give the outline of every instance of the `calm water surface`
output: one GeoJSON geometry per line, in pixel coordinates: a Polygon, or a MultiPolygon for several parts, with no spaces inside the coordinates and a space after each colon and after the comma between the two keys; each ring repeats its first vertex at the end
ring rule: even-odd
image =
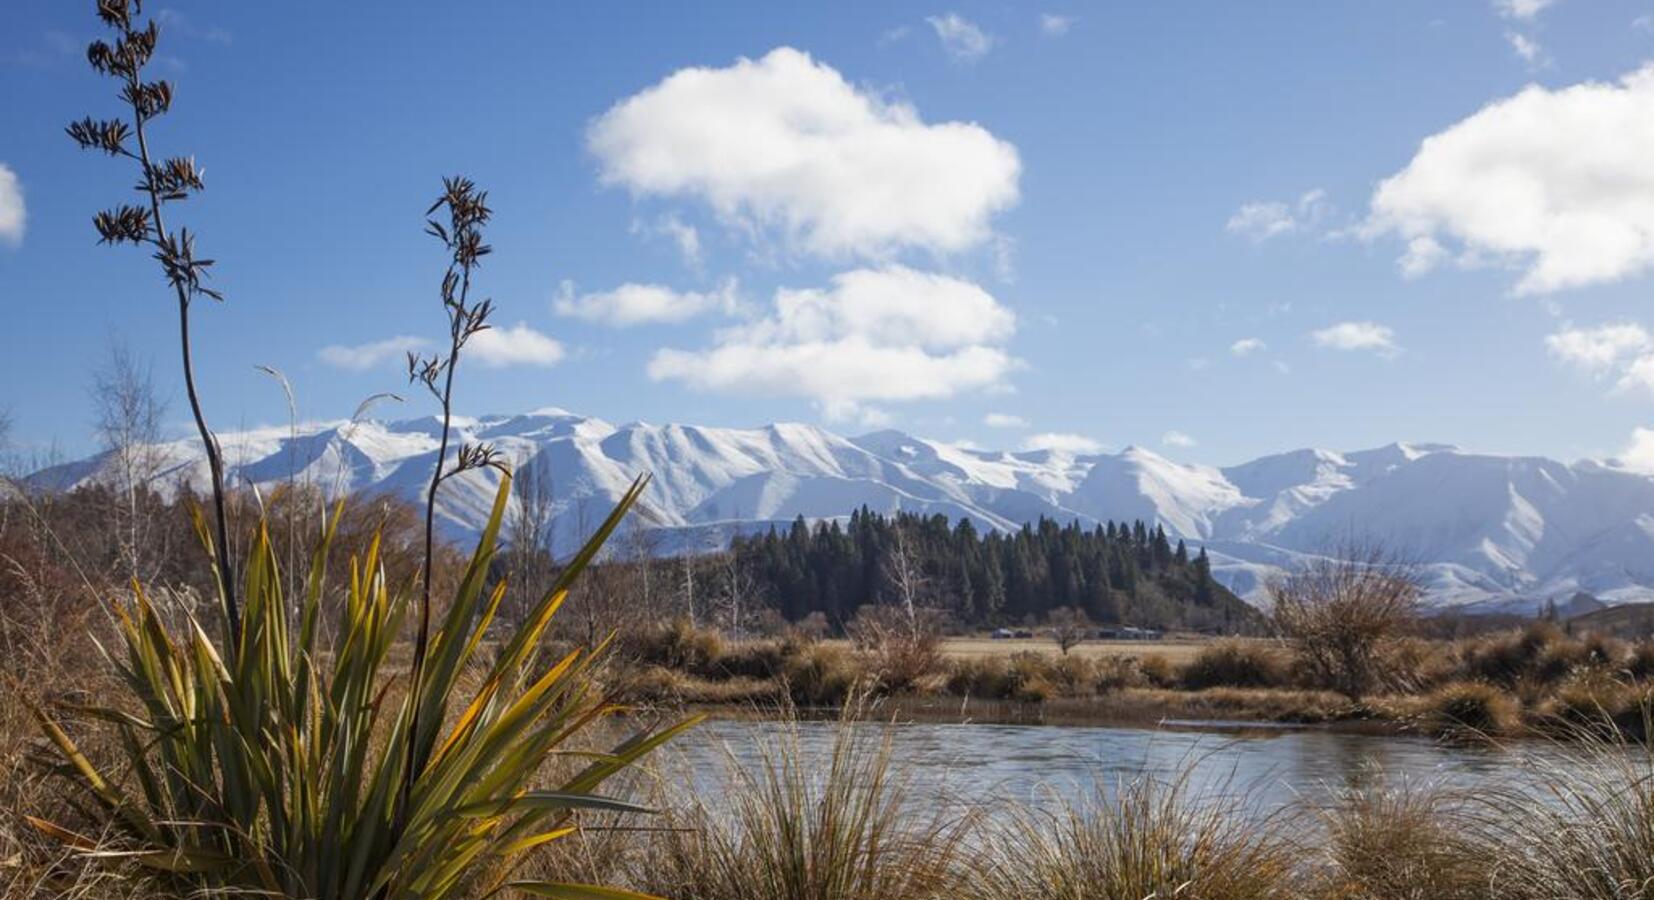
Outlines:
{"type": "MultiPolygon", "coordinates": [[[[1195,727],[1084,727],[923,722],[904,724],[860,724],[875,741],[888,733],[896,768],[912,779],[910,790],[937,803],[1007,801],[1040,804],[1056,798],[1089,795],[1099,787],[1108,795],[1121,782],[1147,775],[1170,780],[1187,770],[1189,791],[1196,796],[1242,796],[1259,816],[1294,803],[1314,803],[1381,778],[1388,784],[1439,785],[1474,792],[1534,783],[1536,767],[1560,763],[1565,751],[1541,742],[1520,742],[1507,749],[1443,745],[1424,738],[1353,734],[1320,729],[1195,727]]],[[[749,761],[796,729],[801,753],[810,767],[824,771],[839,724],[825,720],[792,724],[715,719],[683,737],[676,750],[705,790],[717,791],[726,775],[728,757],[749,761]]]]}

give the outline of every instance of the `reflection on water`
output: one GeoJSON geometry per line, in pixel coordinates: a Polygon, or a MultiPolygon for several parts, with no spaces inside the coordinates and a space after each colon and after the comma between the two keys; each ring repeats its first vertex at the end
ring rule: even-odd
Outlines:
{"type": "MultiPolygon", "coordinates": [[[[1562,752],[1550,745],[1529,743],[1506,749],[1446,746],[1422,738],[1352,734],[1316,729],[1259,729],[1233,730],[926,723],[868,724],[853,727],[889,730],[893,759],[917,795],[945,803],[956,800],[1043,803],[1051,798],[1086,795],[1099,785],[1107,793],[1120,783],[1146,774],[1170,780],[1187,771],[1188,788],[1195,796],[1242,796],[1259,815],[1299,802],[1314,804],[1335,793],[1363,786],[1377,777],[1470,790],[1504,787],[1532,778],[1532,764],[1562,752]]],[[[827,758],[839,724],[814,720],[795,724],[726,720],[707,722],[683,738],[677,749],[707,790],[716,790],[725,768],[724,746],[739,760],[754,757],[765,743],[795,728],[807,767],[827,758]]]]}

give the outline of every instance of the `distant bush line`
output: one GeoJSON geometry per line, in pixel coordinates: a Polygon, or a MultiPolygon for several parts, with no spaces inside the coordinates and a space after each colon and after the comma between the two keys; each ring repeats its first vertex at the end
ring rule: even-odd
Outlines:
{"type": "Polygon", "coordinates": [[[1006,641],[1004,653],[949,656],[938,647],[896,655],[862,641],[819,640],[798,627],[774,637],[733,639],[680,620],[631,630],[621,637],[610,676],[619,695],[635,703],[834,707],[864,692],[971,718],[1051,716],[1057,721],[1145,721],[1186,717],[1310,723],[1346,722],[1464,742],[1523,735],[1550,737],[1609,732],[1633,740],[1645,740],[1654,703],[1654,639],[1631,643],[1599,635],[1572,636],[1548,621],[1456,641],[1404,637],[1385,647],[1380,690],[1357,702],[1299,663],[1290,644],[1269,639],[1225,638],[1207,642],[1192,654],[1177,660],[1153,643],[1133,651],[1061,654],[1052,640],[1006,641]]]}

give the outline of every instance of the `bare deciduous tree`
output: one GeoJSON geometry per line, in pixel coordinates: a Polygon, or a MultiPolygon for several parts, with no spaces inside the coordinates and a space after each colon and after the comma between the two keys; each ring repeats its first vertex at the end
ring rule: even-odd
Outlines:
{"type": "Polygon", "coordinates": [[[12,501],[21,497],[21,490],[12,480],[12,475],[19,470],[14,460],[15,454],[12,445],[12,416],[9,408],[0,406],[0,537],[4,536],[10,524],[10,519],[14,505],[12,501]]]}
{"type": "MultiPolygon", "coordinates": [[[[562,617],[566,620],[564,628],[573,630],[572,639],[592,647],[606,635],[616,620],[616,607],[623,602],[626,577],[614,566],[604,565],[593,568],[580,586],[571,595],[562,617]]],[[[573,503],[575,536],[578,541],[586,541],[592,533],[591,518],[592,487],[589,482],[574,488],[577,495],[573,503]]]]}
{"type": "Polygon", "coordinates": [[[929,580],[923,570],[922,564],[911,543],[904,520],[898,516],[892,527],[892,542],[883,562],[883,571],[906,618],[910,637],[916,638],[919,632],[921,613],[928,595],[929,580]]]}
{"type": "Polygon", "coordinates": [[[942,615],[934,609],[917,609],[912,621],[900,605],[869,605],[860,608],[846,630],[859,649],[867,654],[881,683],[892,691],[904,689],[939,669],[942,661],[941,649],[942,615]]]}
{"type": "Polygon", "coordinates": [[[1049,616],[1050,631],[1053,639],[1058,645],[1062,654],[1067,655],[1071,649],[1084,641],[1090,632],[1091,624],[1083,611],[1074,607],[1061,607],[1052,611],[1049,616]]]}
{"type": "Polygon", "coordinates": [[[93,371],[89,391],[98,439],[109,459],[109,487],[117,499],[109,519],[119,568],[127,578],[148,582],[161,555],[153,539],[165,535],[165,530],[155,530],[153,483],[163,462],[157,445],[166,406],[156,393],[150,365],[138,360],[123,341],[111,336],[104,361],[93,371]]]}
{"type": "Polygon", "coordinates": [[[655,571],[656,555],[659,544],[657,533],[644,525],[649,521],[650,509],[640,502],[631,517],[623,524],[623,531],[619,544],[620,555],[634,570],[635,609],[639,615],[652,618],[664,611],[655,571]]]}
{"type": "Polygon", "coordinates": [[[9,474],[13,469],[9,462],[13,454],[12,439],[13,420],[10,408],[6,407],[0,407],[0,460],[4,460],[6,464],[0,465],[0,475],[9,474]]]}
{"type": "Polygon", "coordinates": [[[515,508],[509,526],[506,562],[509,581],[504,613],[508,622],[518,624],[549,584],[553,567],[553,527],[555,523],[555,488],[548,461],[537,455],[519,468],[514,477],[515,508]]]}
{"type": "Polygon", "coordinates": [[[825,639],[831,633],[831,627],[826,614],[818,610],[811,612],[795,624],[794,629],[796,634],[801,638],[807,641],[813,642],[825,639]]]}
{"type": "Polygon", "coordinates": [[[700,623],[697,615],[698,611],[695,578],[695,565],[693,555],[686,553],[679,557],[680,569],[681,574],[679,591],[680,603],[691,626],[698,627],[700,623]]]}
{"type": "Polygon", "coordinates": [[[738,552],[733,549],[719,556],[717,564],[719,572],[718,601],[724,623],[729,633],[737,637],[743,636],[749,625],[749,620],[756,612],[762,600],[756,579],[749,566],[743,563],[738,552]]]}
{"type": "Polygon", "coordinates": [[[1272,579],[1267,588],[1273,603],[1271,618],[1278,633],[1289,642],[1312,678],[1357,702],[1384,684],[1383,652],[1390,643],[1405,634],[1416,619],[1421,590],[1414,568],[1378,544],[1351,541],[1287,574],[1272,579]]]}

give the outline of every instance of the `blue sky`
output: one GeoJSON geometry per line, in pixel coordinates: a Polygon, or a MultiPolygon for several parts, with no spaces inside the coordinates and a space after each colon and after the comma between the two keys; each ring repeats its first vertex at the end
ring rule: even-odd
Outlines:
{"type": "MultiPolygon", "coordinates": [[[[514,412],[553,405],[610,419],[741,425],[801,419],[853,433],[884,426],[1004,448],[1057,441],[1150,446],[1175,458],[1220,464],[1303,445],[1350,449],[1401,440],[1450,442],[1481,451],[1653,459],[1654,321],[1646,312],[1654,250],[1654,74],[1654,3],[1593,0],[1049,4],[401,4],[398,13],[316,1],[263,6],[177,2],[163,9],[161,74],[178,88],[173,113],[153,130],[161,154],[194,154],[209,188],[170,214],[196,231],[228,301],[196,313],[207,412],[220,430],[285,420],[285,400],[255,363],[286,371],[307,419],[344,418],[371,392],[403,391],[396,418],[430,412],[426,399],[407,389],[397,347],[441,334],[440,249],[420,228],[443,174],[465,172],[492,192],[494,253],[481,277],[503,334],[462,367],[460,402],[465,412],[514,412]]],[[[80,48],[99,33],[89,4],[20,0],[0,14],[0,296],[6,319],[0,397],[25,445],[91,450],[88,376],[113,333],[153,359],[162,387],[176,392],[175,311],[145,253],[94,246],[91,213],[127,198],[131,170],[73,148],[61,131],[69,119],[116,112],[110,84],[86,71],[80,48]]],[[[186,433],[181,399],[169,418],[186,433]]]]}

